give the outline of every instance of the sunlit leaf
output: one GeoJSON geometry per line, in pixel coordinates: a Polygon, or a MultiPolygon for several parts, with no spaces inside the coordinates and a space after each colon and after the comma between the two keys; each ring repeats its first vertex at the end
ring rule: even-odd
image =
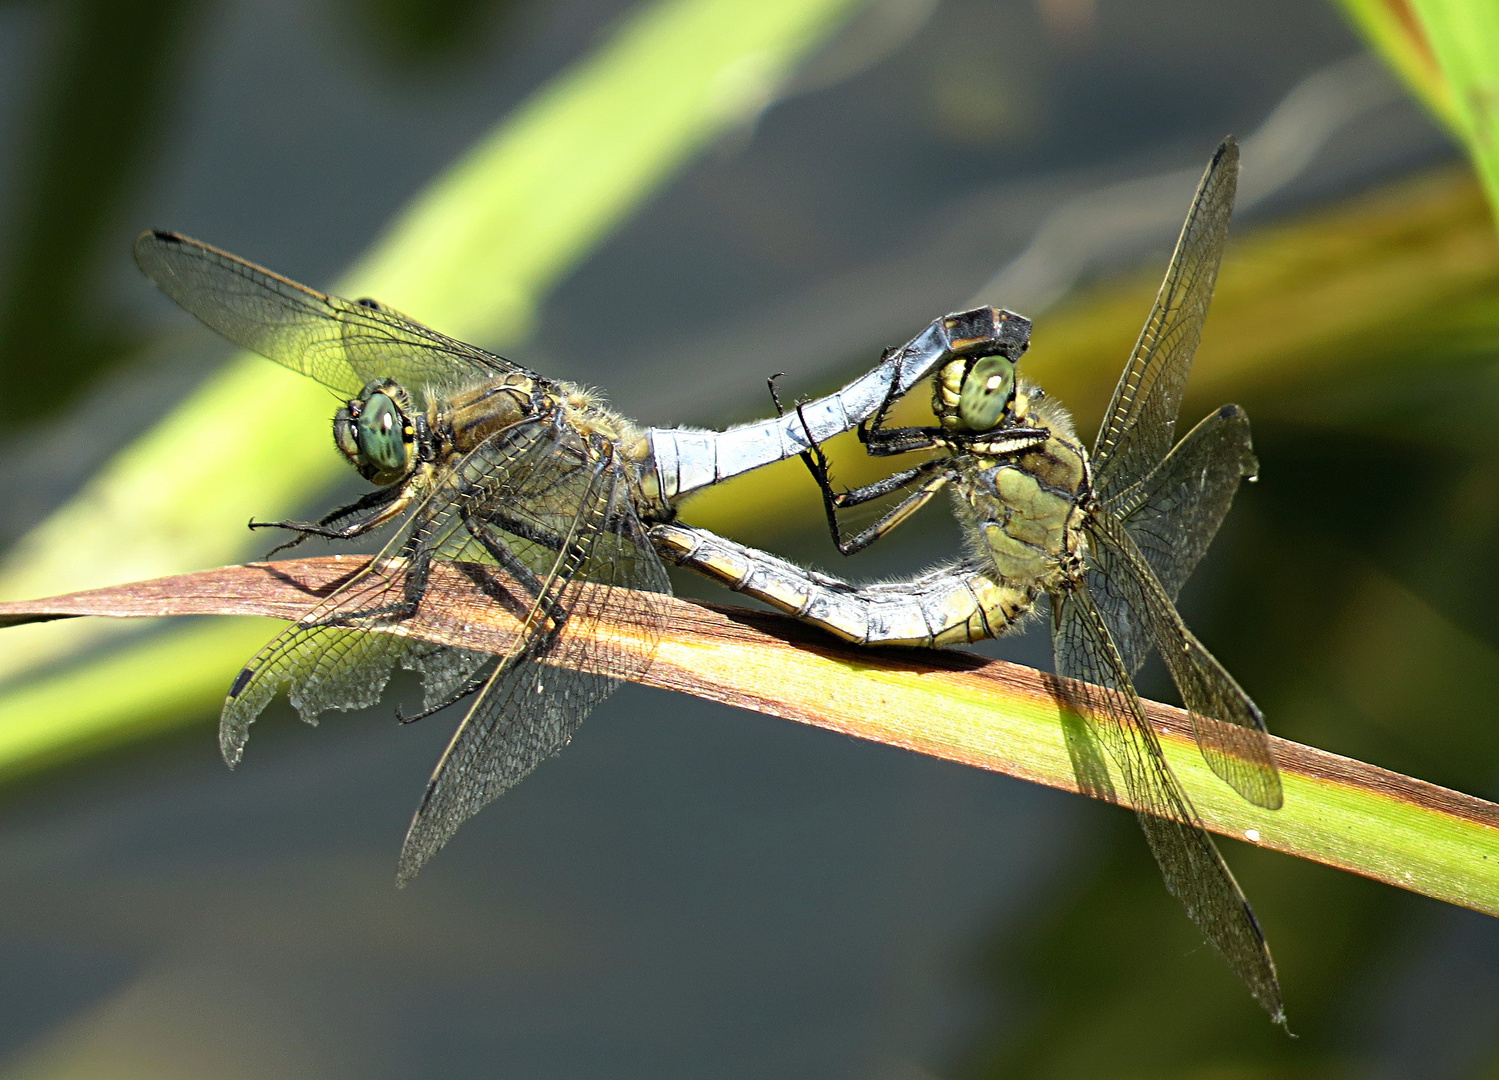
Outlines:
{"type": "MultiPolygon", "coordinates": [[[[616,605],[586,632],[608,637],[612,652],[631,649],[653,658],[637,681],[1056,787],[1125,801],[1123,782],[1079,784],[1065,734],[1069,712],[1052,676],[1013,664],[950,651],[868,649],[842,644],[786,616],[710,607],[666,597],[667,629],[658,644],[640,636],[640,622],[616,605]]],[[[1192,739],[1190,720],[1181,710],[1151,702],[1146,709],[1170,760],[1210,830],[1499,916],[1499,805],[1286,740],[1272,740],[1286,795],[1284,808],[1267,811],[1240,798],[1210,771],[1192,739]]],[[[0,604],[0,626],[57,616],[298,615],[362,564],[358,559],[338,557],[230,567],[38,601],[0,604]]],[[[496,653],[506,652],[518,626],[517,617],[457,568],[440,565],[433,575],[423,610],[391,630],[437,643],[496,653]]],[[[0,768],[24,768],[25,759],[11,756],[0,768]]]]}
{"type": "Polygon", "coordinates": [[[1343,6],[1354,22],[1432,111],[1462,140],[1485,184],[1491,205],[1499,216],[1499,7],[1490,0],[1343,0],[1343,6]]]}

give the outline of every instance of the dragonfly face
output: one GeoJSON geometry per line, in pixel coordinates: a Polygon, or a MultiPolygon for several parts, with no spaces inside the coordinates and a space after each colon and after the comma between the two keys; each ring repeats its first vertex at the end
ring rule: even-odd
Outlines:
{"type": "Polygon", "coordinates": [[[416,434],[411,397],[400,385],[391,380],[381,379],[366,386],[361,396],[350,400],[336,413],[333,423],[335,444],[361,475],[379,487],[405,480],[414,466],[416,434]]]}
{"type": "Polygon", "coordinates": [[[968,433],[984,432],[999,427],[1009,414],[1014,401],[1016,370],[1015,362],[1005,355],[990,355],[950,363],[944,367],[935,380],[934,397],[934,410],[942,427],[950,431],[968,433]]]}

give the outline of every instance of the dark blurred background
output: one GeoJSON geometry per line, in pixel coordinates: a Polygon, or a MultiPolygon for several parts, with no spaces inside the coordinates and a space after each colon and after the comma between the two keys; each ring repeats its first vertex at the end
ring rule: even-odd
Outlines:
{"type": "MultiPolygon", "coordinates": [[[[222,768],[208,715],[183,733],[32,776],[0,794],[0,1080],[16,1077],[869,1077],[1499,1077],[1499,932],[1489,919],[1330,870],[1229,843],[1227,851],[1277,950],[1295,1041],[1268,1023],[1168,897],[1128,815],[1073,796],[683,697],[627,686],[594,714],[568,752],[475,819],[407,891],[393,889],[394,856],[413,803],[449,729],[443,717],[398,729],[387,706],[306,730],[284,708],[267,715],[239,772],[222,768]]],[[[765,413],[764,376],[783,369],[793,393],[831,387],[942,312],[981,299],[1064,321],[1120,274],[1158,275],[1198,171],[1225,132],[1248,137],[1239,235],[1291,221],[1311,228],[1375,193],[1399,206],[1411,184],[1463,185],[1458,154],[1323,3],[1135,0],[874,0],[767,109],[675,179],[550,297],[533,339],[508,348],[546,374],[600,384],[623,411],[650,423],[718,424],[765,413]]],[[[630,6],[614,0],[11,2],[0,5],[0,363],[8,388],[0,537],[17,538],[229,355],[153,294],[128,261],[129,238],[146,226],[183,230],[311,284],[331,282],[405,202],[536,87],[594,47],[630,6]]],[[[1183,602],[1190,620],[1264,706],[1276,732],[1489,797],[1499,796],[1493,561],[1499,464],[1491,282],[1482,282],[1424,360],[1378,327],[1314,344],[1369,364],[1308,363],[1308,382],[1244,380],[1264,467],[1183,602]]],[[[934,510],[840,572],[869,577],[909,571],[954,551],[953,525],[934,510]]],[[[826,566],[835,558],[815,518],[758,521],[747,538],[826,566]]],[[[1044,633],[991,648],[991,653],[1045,667],[1044,633]]],[[[1130,342],[1107,358],[1110,384],[1130,342]]]]}

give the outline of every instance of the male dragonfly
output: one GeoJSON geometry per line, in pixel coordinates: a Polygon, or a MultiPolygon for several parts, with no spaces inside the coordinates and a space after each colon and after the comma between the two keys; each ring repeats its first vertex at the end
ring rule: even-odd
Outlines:
{"type": "Polygon", "coordinates": [[[344,400],[332,423],[336,447],[375,489],[316,521],[260,523],[294,531],[289,547],[312,535],[346,541],[390,524],[394,533],[374,560],[269,643],[234,679],[221,714],[220,749],[231,767],[241,759],[251,723],[281,688],[309,724],[327,709],[358,709],[377,703],[396,664],[421,672],[425,699],[422,716],[470,696],[473,701],[435,770],[405,838],[397,880],[408,881],[468,817],[564,747],[591,708],[650,660],[594,639],[586,632],[606,609],[616,621],[627,612],[648,643],[658,634],[661,615],[650,598],[669,592],[668,578],[647,531],[674,518],[676,502],[692,491],[808,449],[809,441],[848,430],[959,354],[1023,351],[1030,324],[1019,316],[986,308],[941,318],[865,376],[804,409],[804,417],[781,417],[720,432],[640,428],[609,410],[594,392],[546,378],[499,356],[440,334],[371,299],[352,301],[314,291],[203,243],[169,232],[145,232],[134,245],[137,264],[171,299],[228,339],[321,382],[344,400]],[[439,561],[499,571],[522,590],[518,600],[489,582],[495,601],[511,605],[522,629],[508,654],[500,656],[425,643],[388,631],[422,606],[433,565],[439,561]]]}
{"type": "Polygon", "coordinates": [[[682,525],[665,523],[654,530],[658,549],[671,558],[856,643],[938,646],[998,636],[1019,623],[1043,594],[1050,603],[1055,665],[1079,714],[1113,759],[1168,888],[1277,1022],[1284,1017],[1274,966],[1257,920],[1168,763],[1131,681],[1153,648],[1161,654],[1187,707],[1198,746],[1212,769],[1247,800],[1272,810],[1283,803],[1279,777],[1260,710],[1183,623],[1173,601],[1217,531],[1240,482],[1257,471],[1246,414],[1236,405],[1222,406],[1172,447],[1178,410],[1214,288],[1236,189],[1239,151],[1231,138],[1221,145],[1201,180],[1156,302],[1116,388],[1091,454],[1083,448],[1067,413],[1035,386],[1017,378],[1013,353],[968,354],[943,365],[934,378],[935,428],[885,428],[889,400],[859,432],[868,452],[879,457],[933,449],[938,454],[869,488],[835,493],[817,439],[804,457],[822,489],[833,539],[845,555],[868,546],[950,485],[972,556],[907,582],[854,586],[682,525]],[[911,487],[915,489],[871,527],[845,541],[836,511],[911,487]]]}

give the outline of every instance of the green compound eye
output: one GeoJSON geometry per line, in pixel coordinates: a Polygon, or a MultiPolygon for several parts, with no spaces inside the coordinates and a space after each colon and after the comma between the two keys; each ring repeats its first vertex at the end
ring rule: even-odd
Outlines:
{"type": "Polygon", "coordinates": [[[361,457],[381,476],[404,473],[408,462],[408,448],[404,435],[405,421],[402,412],[393,400],[383,393],[373,393],[365,400],[357,422],[357,442],[361,457]]]}
{"type": "Polygon", "coordinates": [[[959,419],[970,431],[986,431],[998,425],[1012,399],[1015,383],[1015,364],[1004,356],[988,356],[978,359],[965,377],[961,388],[958,411],[959,419]]]}

